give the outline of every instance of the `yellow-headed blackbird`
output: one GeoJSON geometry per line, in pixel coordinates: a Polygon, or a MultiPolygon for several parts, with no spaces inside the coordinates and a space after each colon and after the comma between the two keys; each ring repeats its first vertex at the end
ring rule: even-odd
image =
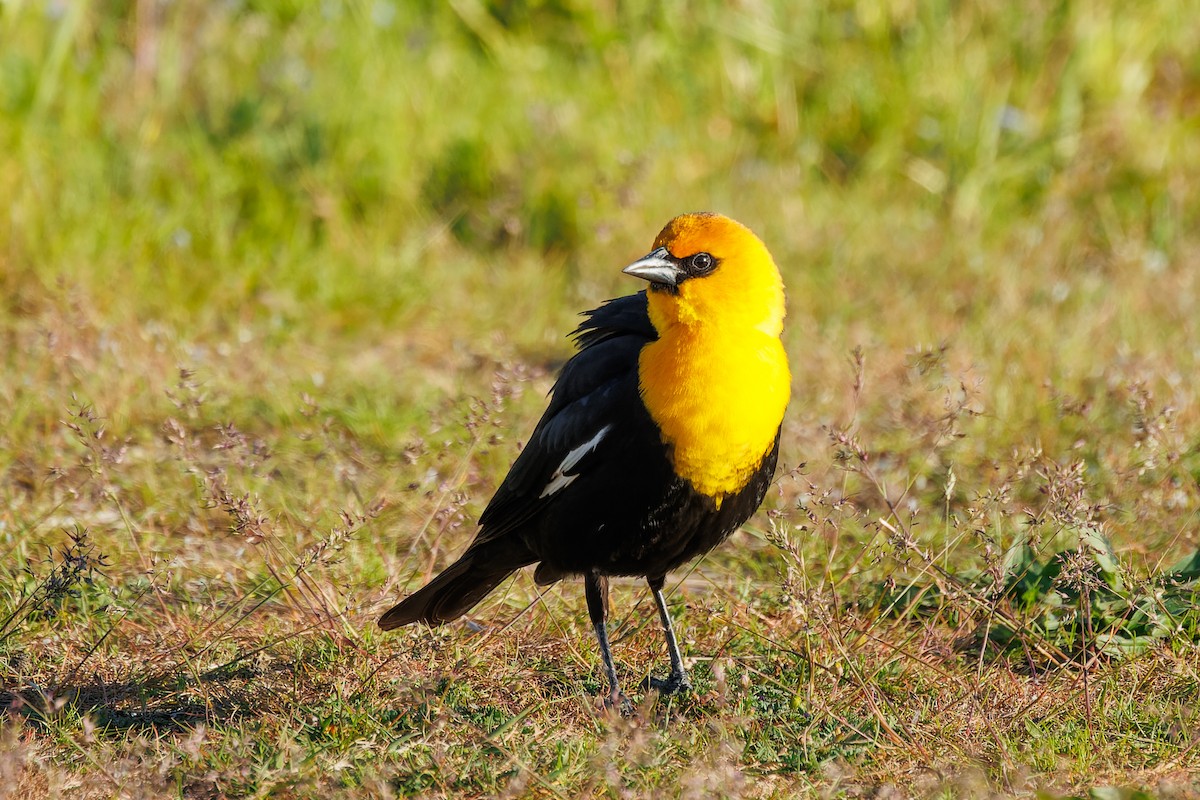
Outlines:
{"type": "Polygon", "coordinates": [[[774,261],[759,238],[743,225],[715,213],[692,213],[673,218],[659,234],[650,253],[623,270],[650,283],[648,290],[607,302],[589,313],[574,335],[580,350],[562,367],[544,415],[482,515],[478,535],[464,554],[431,582],[384,614],[378,624],[385,630],[421,621],[434,626],[462,616],[516,569],[536,563],[535,581],[542,586],[576,574],[583,576],[588,607],[615,704],[623,700],[606,632],[609,576],[644,576],[654,594],[672,666],[668,679],[650,679],[650,686],[667,695],[690,687],[662,592],[666,573],[720,544],[757,509],[764,497],[776,465],[781,424],[790,393],[790,373],[780,338],[785,311],[782,280],[774,261]]]}

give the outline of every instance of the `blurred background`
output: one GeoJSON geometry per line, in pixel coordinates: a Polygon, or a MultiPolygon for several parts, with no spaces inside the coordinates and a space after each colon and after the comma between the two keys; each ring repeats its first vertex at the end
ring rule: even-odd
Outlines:
{"type": "MultiPolygon", "coordinates": [[[[0,261],[7,315],[69,293],[112,324],[165,326],[186,340],[249,335],[275,343],[355,341],[354,350],[426,332],[467,351],[494,337],[534,354],[561,357],[574,312],[632,288],[615,269],[646,248],[659,226],[681,210],[717,209],[746,222],[768,242],[786,275],[792,306],[791,341],[802,391],[856,344],[910,348],[957,340],[994,380],[1019,367],[1034,386],[1051,377],[1094,371],[1095,360],[1155,348],[1180,376],[1191,374],[1195,358],[1194,270],[1200,67],[1193,55],[1198,26],[1184,1],[1135,7],[1102,0],[1022,4],[925,2],[727,3],[516,1],[267,3],[134,2],[9,2],[3,7],[0,61],[0,261]]],[[[992,409],[1005,416],[1033,398],[1004,396],[992,409]]]]}
{"type": "MultiPolygon", "coordinates": [[[[718,208],[753,225],[787,270],[797,313],[825,327],[886,315],[919,336],[945,335],[974,314],[1018,313],[996,275],[1010,276],[1029,301],[1085,306],[1132,271],[1145,281],[1175,270],[1186,256],[1196,205],[1188,202],[1197,159],[1195,24],[1182,1],[1133,8],[1100,0],[1028,3],[851,2],[591,3],[565,1],[277,3],[142,0],[138,2],[11,2],[4,5],[0,84],[5,275],[8,296],[65,281],[124,313],[186,327],[239,323],[343,330],[422,323],[484,282],[506,284],[536,261],[526,306],[587,304],[621,289],[612,268],[645,247],[663,221],[685,209],[718,208]],[[928,301],[920,313],[887,299],[928,301]]],[[[483,314],[488,298],[474,298],[456,313],[483,314]]],[[[494,327],[519,330],[506,313],[494,327]]]]}
{"type": "MultiPolygon", "coordinates": [[[[1200,16],[1193,0],[880,1],[365,0],[341,2],[9,0],[0,4],[0,520],[12,619],[40,625],[21,598],[38,597],[39,559],[69,531],[85,531],[108,562],[107,579],[81,592],[79,618],[117,604],[131,615],[89,658],[131,674],[131,622],[228,655],[262,647],[280,629],[323,620],[356,637],[376,607],[414,585],[466,545],[476,517],[537,418],[580,311],[641,287],[619,273],[676,213],[713,209],[746,223],[764,239],[782,269],[790,296],[786,344],[795,380],[772,516],[708,560],[682,590],[740,615],[751,599],[803,629],[795,598],[868,595],[910,570],[915,545],[923,567],[1001,575],[1006,551],[1039,565],[1092,530],[1114,543],[1129,574],[1151,575],[1197,546],[1200,411],[1195,380],[1200,349],[1200,16]],[[235,632],[213,627],[215,609],[248,608],[235,632]]],[[[36,654],[50,675],[87,648],[68,625],[36,654]]],[[[526,576],[481,614],[510,619],[537,594],[526,576]]],[[[555,598],[561,625],[577,625],[583,602],[572,589],[555,598]]],[[[537,614],[514,629],[558,642],[559,630],[537,614]]]]}
{"type": "MultiPolygon", "coordinates": [[[[833,2],[587,3],[568,0],[278,3],[141,0],[137,2],[7,2],[0,17],[0,294],[5,323],[10,447],[34,444],[75,393],[99,405],[122,433],[176,382],[176,368],[199,369],[233,406],[286,417],[275,400],[314,390],[356,437],[386,450],[402,447],[431,404],[480,390],[493,362],[551,369],[566,356],[577,312],[636,287],[617,268],[644,252],[665,220],[685,210],[717,209],[751,225],[771,247],[789,288],[788,345],[796,378],[795,429],[784,450],[793,465],[827,449],[821,425],[878,424],[881,435],[904,438],[913,428],[890,388],[853,398],[853,348],[863,347],[868,377],[886,386],[933,359],[971,396],[960,403],[987,416],[973,430],[980,455],[1026,445],[1065,450],[1077,442],[1080,427],[1060,413],[1063,396],[1123,411],[1093,415],[1104,430],[1123,430],[1129,397],[1110,388],[1135,384],[1191,420],[1197,352],[1197,180],[1200,176],[1200,26],[1186,1],[1133,6],[1116,2],[833,2]],[[43,328],[68,320],[55,345],[37,334],[43,328]]],[[[536,415],[536,396],[520,412],[536,415]]]]}

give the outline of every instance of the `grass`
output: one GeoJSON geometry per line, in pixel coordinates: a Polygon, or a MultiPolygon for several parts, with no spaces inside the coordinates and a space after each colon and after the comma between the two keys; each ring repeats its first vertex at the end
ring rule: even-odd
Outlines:
{"type": "MultiPolygon", "coordinates": [[[[1184,0],[997,3],[661,4],[653,8],[550,2],[220,4],[146,1],[0,4],[0,525],[1,791],[16,797],[695,796],[1195,796],[1200,790],[1200,659],[1194,576],[1200,497],[1200,400],[1197,396],[1200,149],[1195,9],[1184,0]],[[644,697],[633,719],[614,719],[597,706],[601,677],[579,587],[569,582],[541,594],[523,574],[456,626],[380,635],[372,619],[464,548],[476,518],[539,414],[578,311],[635,288],[618,274],[674,213],[715,207],[757,229],[775,254],[789,288],[788,348],[795,378],[776,490],[744,532],[668,586],[698,691],[671,704],[644,697]]],[[[617,660],[627,683],[666,666],[650,600],[632,581],[615,588],[617,660]]]]}

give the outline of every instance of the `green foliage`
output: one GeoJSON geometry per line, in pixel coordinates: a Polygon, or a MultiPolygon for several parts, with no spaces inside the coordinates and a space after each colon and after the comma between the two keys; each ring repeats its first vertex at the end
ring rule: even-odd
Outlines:
{"type": "MultiPolygon", "coordinates": [[[[1200,473],[1198,328],[1200,17],[1187,1],[855,2],[299,1],[16,0],[0,10],[0,631],[0,774],[17,776],[18,793],[150,796],[784,796],[1079,794],[1103,780],[1195,794],[1200,473]],[[521,575],[459,625],[380,636],[373,615],[456,554],[541,410],[579,311],[633,288],[618,272],[674,213],[708,207],[730,213],[762,234],[786,277],[793,394],[767,513],[671,587],[699,692],[674,704],[643,696],[632,720],[605,716],[581,597],[570,581],[544,592],[521,575]]],[[[641,591],[614,580],[615,641],[629,686],[663,666],[653,610],[641,591]]]]}
{"type": "Polygon", "coordinates": [[[29,565],[23,569],[33,586],[23,596],[15,600],[15,606],[7,616],[0,621],[0,645],[17,635],[23,623],[39,619],[53,619],[58,616],[67,598],[79,598],[83,589],[95,587],[104,567],[108,566],[105,555],[99,552],[85,529],[77,527],[73,530],[63,532],[68,542],[55,553],[50,551],[39,566],[40,571],[29,565]]]}
{"type": "Polygon", "coordinates": [[[1186,640],[1200,641],[1200,549],[1186,556],[1164,572],[1127,583],[1128,568],[1119,561],[1110,540],[1094,527],[1079,531],[1077,547],[1040,557],[1027,535],[1021,534],[1005,554],[998,582],[989,574],[970,571],[929,583],[911,582],[900,591],[881,586],[878,605],[894,615],[942,613],[948,605],[963,609],[962,591],[974,594],[975,608],[1009,608],[1014,614],[994,617],[977,627],[978,647],[993,644],[1017,652],[1027,652],[1031,640],[1039,640],[1064,651],[1094,650],[1109,656],[1129,656],[1153,646],[1186,640]],[[942,587],[950,585],[954,590],[947,594],[942,587]]]}
{"type": "Polygon", "coordinates": [[[452,220],[451,227],[457,237],[467,242],[476,241],[492,242],[497,231],[489,231],[487,221],[479,217],[485,212],[495,177],[482,143],[471,140],[458,140],[448,144],[444,152],[434,160],[422,187],[422,194],[431,207],[444,217],[452,220]]]}

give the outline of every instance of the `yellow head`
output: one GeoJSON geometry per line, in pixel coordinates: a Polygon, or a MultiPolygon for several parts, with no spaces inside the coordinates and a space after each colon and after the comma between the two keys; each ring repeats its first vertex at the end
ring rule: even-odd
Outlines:
{"type": "Polygon", "coordinates": [[[650,281],[649,310],[652,322],[660,335],[673,326],[734,326],[757,330],[775,337],[780,336],[785,312],[783,284],[777,267],[762,241],[748,228],[730,218],[710,212],[679,215],[665,226],[655,239],[653,252],[626,268],[624,272],[650,281]]]}

